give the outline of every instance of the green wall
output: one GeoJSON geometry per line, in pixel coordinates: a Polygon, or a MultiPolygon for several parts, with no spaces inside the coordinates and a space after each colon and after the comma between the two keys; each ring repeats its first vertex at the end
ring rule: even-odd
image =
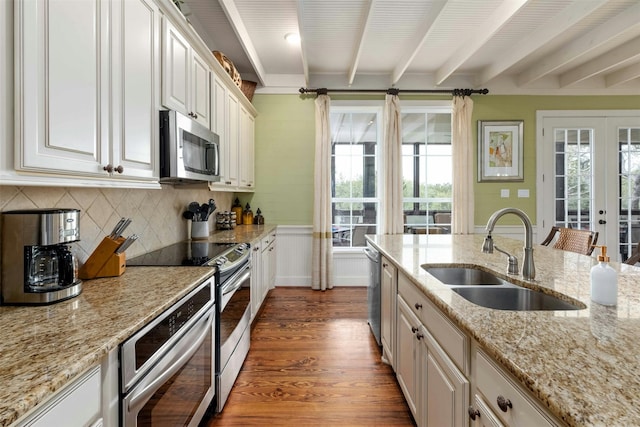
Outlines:
{"type": "MultiPolygon", "coordinates": [[[[259,114],[256,120],[256,190],[254,194],[238,194],[243,204],[249,201],[255,214],[256,209],[260,208],[268,223],[292,225],[308,225],[312,224],[313,198],[313,183],[315,124],[314,101],[312,97],[303,98],[298,95],[269,95],[255,94],[253,103],[259,114]]],[[[524,182],[508,183],[475,183],[475,225],[483,225],[494,210],[508,206],[522,208],[536,223],[536,110],[549,110],[640,109],[640,96],[528,96],[474,95],[473,129],[474,139],[477,139],[477,120],[524,120],[524,182]],[[530,198],[517,198],[517,189],[529,189],[530,198]],[[510,189],[510,198],[500,198],[500,189],[510,189]]],[[[428,99],[444,99],[440,97],[401,97],[401,99],[411,100],[428,99]]],[[[505,217],[500,224],[518,224],[518,219],[505,217]]],[[[355,98],[333,96],[334,100],[355,98]]],[[[373,96],[365,99],[384,99],[373,96]]],[[[474,160],[474,174],[478,163],[474,160]]]]}

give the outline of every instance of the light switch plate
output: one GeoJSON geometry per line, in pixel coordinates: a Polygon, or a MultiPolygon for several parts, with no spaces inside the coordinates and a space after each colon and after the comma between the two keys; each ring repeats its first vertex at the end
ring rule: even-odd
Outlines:
{"type": "Polygon", "coordinates": [[[529,198],[529,189],[518,189],[518,197],[521,198],[529,198]]]}
{"type": "Polygon", "coordinates": [[[501,198],[506,198],[510,197],[510,190],[508,189],[501,189],[500,196],[501,194],[501,198]]]}

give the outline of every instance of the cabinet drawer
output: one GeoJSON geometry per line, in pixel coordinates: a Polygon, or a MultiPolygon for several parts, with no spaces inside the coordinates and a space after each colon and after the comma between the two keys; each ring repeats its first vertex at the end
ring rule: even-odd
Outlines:
{"type": "Polygon", "coordinates": [[[491,410],[500,417],[508,425],[526,427],[556,426],[534,402],[529,399],[519,387],[510,380],[504,372],[491,361],[487,355],[478,350],[476,354],[476,386],[478,390],[484,397],[491,410]],[[505,411],[501,409],[498,400],[506,401],[505,411]]]}
{"type": "Polygon", "coordinates": [[[398,282],[398,292],[405,300],[412,310],[425,326],[454,363],[464,374],[468,375],[469,371],[469,364],[467,363],[469,351],[469,341],[468,337],[444,316],[436,306],[423,294],[418,289],[418,288],[403,275],[399,273],[398,282]]]}

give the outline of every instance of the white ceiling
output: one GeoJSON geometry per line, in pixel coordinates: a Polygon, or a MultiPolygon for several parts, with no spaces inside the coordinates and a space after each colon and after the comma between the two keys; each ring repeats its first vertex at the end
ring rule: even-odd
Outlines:
{"type": "Polygon", "coordinates": [[[417,89],[487,88],[494,94],[640,94],[640,0],[184,0],[183,11],[210,49],[222,51],[232,60],[244,79],[258,81],[258,92],[292,92],[302,87],[327,87],[331,89],[381,89],[396,87],[402,90],[417,89]],[[283,35],[299,31],[302,40],[299,46],[288,45],[283,35]]]}

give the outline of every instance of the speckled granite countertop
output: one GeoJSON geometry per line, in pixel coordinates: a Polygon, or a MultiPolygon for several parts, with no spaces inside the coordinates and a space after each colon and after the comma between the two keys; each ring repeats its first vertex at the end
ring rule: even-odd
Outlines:
{"type": "Polygon", "coordinates": [[[276,225],[265,224],[263,225],[240,225],[231,230],[216,230],[211,233],[208,240],[209,242],[218,243],[249,243],[259,239],[261,239],[271,232],[276,230],[276,225]]]}
{"type": "MultiPolygon", "coordinates": [[[[482,254],[481,249],[483,236],[417,235],[369,236],[372,242],[422,289],[426,296],[432,301],[508,370],[554,414],[571,426],[640,426],[640,406],[637,401],[640,392],[640,268],[617,263],[610,263],[618,272],[619,290],[617,307],[609,308],[590,302],[590,268],[598,262],[590,257],[537,245],[533,248],[537,275],[534,281],[511,280],[519,284],[530,287],[544,287],[584,303],[585,309],[574,311],[504,311],[485,308],[467,301],[420,268],[422,264],[470,264],[482,266],[506,277],[506,257],[500,253],[482,254]]],[[[522,241],[493,236],[497,245],[522,260],[522,241]]]]}
{"type": "Polygon", "coordinates": [[[0,306],[0,426],[7,426],[38,404],[46,399],[78,375],[99,364],[106,355],[134,333],[185,295],[194,287],[213,274],[214,269],[202,267],[129,267],[121,277],[89,280],[84,282],[82,293],[75,298],[46,306],[14,307],[0,306]]]}
{"type": "MultiPolygon", "coordinates": [[[[123,276],[84,281],[82,294],[72,299],[46,306],[18,307],[0,306],[0,427],[9,425],[64,386],[76,376],[101,363],[103,357],[186,294],[194,287],[213,274],[213,269],[205,267],[128,267],[123,276]]],[[[248,225],[237,227],[233,230],[212,232],[208,240],[215,243],[251,242],[264,237],[276,229],[276,225],[248,225]]]]}

